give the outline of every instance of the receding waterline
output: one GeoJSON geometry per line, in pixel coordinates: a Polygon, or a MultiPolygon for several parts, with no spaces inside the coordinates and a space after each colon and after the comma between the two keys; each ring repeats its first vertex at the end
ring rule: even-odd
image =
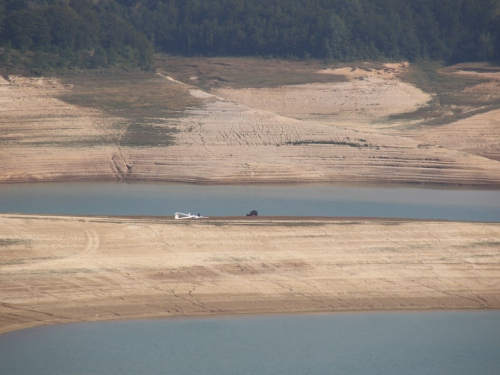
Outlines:
{"type": "Polygon", "coordinates": [[[103,374],[216,374],[220,375],[247,374],[395,374],[473,374],[491,375],[500,373],[500,311],[448,311],[444,312],[389,312],[231,317],[122,321],[72,324],[34,328],[0,335],[0,368],[4,374],[62,374],[66,375],[103,374]]]}
{"type": "Polygon", "coordinates": [[[193,212],[216,216],[240,216],[251,210],[257,210],[261,216],[302,216],[385,217],[500,222],[500,190],[478,190],[404,187],[378,187],[311,185],[281,185],[207,186],[175,184],[121,183],[84,183],[48,183],[0,185],[0,212],[98,215],[173,215],[174,211],[193,212]]]}

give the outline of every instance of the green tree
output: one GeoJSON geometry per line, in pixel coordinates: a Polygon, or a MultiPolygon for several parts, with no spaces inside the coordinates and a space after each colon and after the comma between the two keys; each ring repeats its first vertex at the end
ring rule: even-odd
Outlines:
{"type": "Polygon", "coordinates": [[[22,9],[22,10],[10,13],[5,22],[5,31],[2,36],[5,41],[11,41],[13,48],[24,49],[34,49],[47,48],[50,44],[51,39],[49,26],[43,13],[41,10],[22,9]]]}
{"type": "Polygon", "coordinates": [[[493,39],[490,33],[484,32],[479,36],[479,38],[477,46],[477,58],[480,60],[487,61],[491,59],[494,55],[494,48],[493,39]]]}
{"type": "Polygon", "coordinates": [[[107,67],[108,65],[108,60],[106,51],[101,47],[98,47],[95,51],[92,57],[91,67],[96,68],[100,68],[107,67]]]}
{"type": "Polygon", "coordinates": [[[75,11],[71,7],[63,5],[58,5],[50,8],[47,12],[47,16],[46,16],[51,32],[52,44],[62,49],[70,48],[71,49],[75,49],[77,40],[78,30],[82,23],[81,19],[75,11]]]}

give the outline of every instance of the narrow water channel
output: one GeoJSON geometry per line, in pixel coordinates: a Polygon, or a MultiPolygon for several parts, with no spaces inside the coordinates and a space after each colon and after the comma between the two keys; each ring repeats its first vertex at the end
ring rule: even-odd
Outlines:
{"type": "Polygon", "coordinates": [[[208,216],[242,216],[253,209],[263,216],[317,216],[340,217],[372,217],[438,219],[469,221],[500,221],[500,190],[479,190],[400,187],[356,187],[321,185],[257,185],[235,186],[205,186],[177,184],[117,183],[41,183],[0,185],[0,212],[90,215],[173,215],[176,211],[198,213],[208,216]]]}

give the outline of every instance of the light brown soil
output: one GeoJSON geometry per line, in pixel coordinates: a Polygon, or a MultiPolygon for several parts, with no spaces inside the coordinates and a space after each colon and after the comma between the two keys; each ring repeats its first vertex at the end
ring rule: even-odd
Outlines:
{"type": "Polygon", "coordinates": [[[202,104],[185,110],[180,118],[153,118],[156,122],[130,132],[138,120],[117,116],[114,111],[83,108],[55,98],[75,88],[47,78],[32,79],[15,77],[0,82],[1,123],[0,136],[0,182],[58,181],[63,180],[144,180],[236,184],[245,183],[336,182],[441,184],[498,187],[500,183],[498,112],[488,112],[444,126],[406,129],[408,124],[418,124],[421,119],[409,121],[388,121],[387,115],[416,110],[433,97],[398,79],[398,74],[408,68],[407,64],[391,64],[375,69],[325,69],[313,77],[338,75],[344,77],[340,80],[274,88],[248,89],[220,88],[209,93],[189,84],[183,83],[164,72],[162,79],[168,84],[164,89],[188,93],[202,104]],[[159,140],[160,146],[140,142],[148,130],[155,130],[147,136],[159,140]]]}
{"type": "Polygon", "coordinates": [[[188,116],[180,120],[175,145],[168,148],[167,153],[163,150],[139,149],[127,150],[133,178],[148,179],[148,175],[170,180],[209,183],[301,182],[378,182],[456,184],[497,186],[500,181],[500,164],[487,159],[400,137],[374,133],[369,133],[288,118],[268,111],[260,110],[214,98],[208,100],[205,108],[188,110],[188,116]],[[149,171],[144,163],[149,156],[156,162],[149,171]]]}
{"type": "Polygon", "coordinates": [[[414,130],[406,131],[406,136],[419,140],[425,143],[431,143],[441,145],[447,148],[457,150],[495,160],[500,161],[500,110],[495,110],[483,114],[479,114],[466,119],[460,120],[449,124],[437,126],[424,126],[414,130]]]}
{"type": "Polygon", "coordinates": [[[0,161],[0,182],[55,181],[59,180],[112,178],[115,169],[112,159],[119,155],[119,149],[113,143],[113,139],[118,139],[123,130],[117,119],[106,116],[100,111],[75,107],[55,98],[62,91],[72,89],[61,85],[57,79],[12,77],[8,81],[0,77],[0,161]]]}
{"type": "MultiPolygon", "coordinates": [[[[235,102],[241,103],[253,108],[257,108],[284,116],[300,119],[320,121],[339,126],[345,123],[371,123],[376,119],[393,114],[412,111],[430,100],[431,96],[408,84],[392,79],[391,80],[375,77],[362,77],[347,82],[337,83],[319,83],[278,87],[280,88],[256,89],[252,88],[244,89],[217,89],[216,94],[235,102]]],[[[368,126],[363,130],[371,130],[368,126]]]]}
{"type": "MultiPolygon", "coordinates": [[[[458,120],[448,124],[436,126],[424,126],[409,130],[399,132],[400,135],[407,136],[413,139],[440,145],[450,149],[459,150],[468,153],[481,156],[498,161],[500,161],[500,110],[497,109],[458,120]]],[[[449,74],[476,78],[488,79],[487,82],[477,84],[471,87],[465,87],[460,93],[468,95],[472,98],[486,101],[498,101],[500,98],[500,70],[491,71],[487,70],[481,71],[479,68],[478,71],[470,70],[462,71],[459,66],[449,74]]],[[[467,111],[468,107],[464,107],[464,111],[467,111]]]]}
{"type": "MultiPolygon", "coordinates": [[[[305,120],[311,120],[324,124],[350,128],[365,131],[375,131],[381,126],[380,122],[390,115],[413,111],[431,100],[432,96],[407,83],[401,82],[396,76],[408,66],[405,64],[388,64],[384,68],[376,69],[346,68],[326,69],[317,72],[324,75],[335,75],[345,78],[345,82],[316,83],[297,85],[290,85],[273,88],[232,88],[228,87],[215,90],[216,94],[229,100],[254,108],[260,109],[288,117],[305,120]]],[[[384,128],[388,126],[385,120],[384,128]]]]}
{"type": "Polygon", "coordinates": [[[0,332],[40,325],[82,321],[190,315],[254,313],[391,309],[479,309],[500,307],[500,224],[396,220],[265,218],[223,218],[194,221],[178,221],[168,218],[131,218],[67,217],[1,214],[0,222],[0,332]]]}

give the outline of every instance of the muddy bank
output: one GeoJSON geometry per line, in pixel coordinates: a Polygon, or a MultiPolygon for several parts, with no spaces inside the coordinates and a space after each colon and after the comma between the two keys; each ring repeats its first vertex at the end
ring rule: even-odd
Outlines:
{"type": "Polygon", "coordinates": [[[287,312],[403,309],[479,309],[500,307],[500,224],[380,219],[261,218],[252,220],[229,218],[201,221],[176,221],[169,218],[133,217],[73,217],[2,214],[0,220],[0,332],[40,325],[83,321],[197,315],[287,312]]]}

